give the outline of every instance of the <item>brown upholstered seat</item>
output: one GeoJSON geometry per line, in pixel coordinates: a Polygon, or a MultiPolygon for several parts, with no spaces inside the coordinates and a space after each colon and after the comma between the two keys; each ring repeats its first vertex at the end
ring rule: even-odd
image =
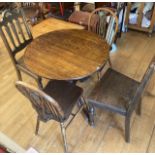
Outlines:
{"type": "Polygon", "coordinates": [[[110,68],[109,68],[102,78],[97,84],[91,93],[89,100],[90,102],[94,100],[95,100],[101,104],[100,106],[104,106],[108,108],[111,108],[111,106],[114,106],[112,107],[120,112],[125,113],[128,108],[130,99],[133,98],[138,88],[140,83],[118,72],[110,68]]]}
{"type": "Polygon", "coordinates": [[[63,121],[67,119],[71,113],[73,108],[75,105],[75,104],[78,100],[82,94],[83,91],[82,88],[81,88],[77,86],[72,83],[71,83],[64,81],[60,81],[52,80],[54,81],[50,81],[44,89],[43,91],[50,96],[52,96],[52,98],[56,100],[59,105],[64,113],[64,116],[63,121]]]}
{"type": "Polygon", "coordinates": [[[74,23],[82,25],[86,27],[86,30],[88,26],[88,22],[90,14],[89,12],[79,11],[74,11],[70,16],[68,19],[68,21],[74,23]]]}

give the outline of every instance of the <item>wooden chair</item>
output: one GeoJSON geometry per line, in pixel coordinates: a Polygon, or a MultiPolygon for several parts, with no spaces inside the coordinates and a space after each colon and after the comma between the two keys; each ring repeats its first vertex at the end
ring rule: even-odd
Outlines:
{"type": "Polygon", "coordinates": [[[130,119],[134,110],[137,108],[137,112],[140,116],[141,110],[141,98],[145,88],[149,81],[154,71],[155,67],[155,57],[154,57],[151,62],[146,72],[143,77],[142,81],[140,82],[134,80],[110,68],[107,71],[102,78],[97,84],[93,90],[88,98],[88,102],[89,108],[91,112],[90,116],[91,124],[94,125],[94,113],[95,107],[98,108],[108,110],[122,115],[125,116],[125,138],[126,142],[130,142],[130,119]]]}
{"type": "MultiPolygon", "coordinates": [[[[118,30],[118,18],[116,14],[109,8],[97,8],[91,13],[88,22],[88,31],[89,31],[93,32],[97,34],[103,38],[106,39],[107,43],[111,46],[114,41],[116,34],[118,30]]],[[[100,73],[103,67],[99,70],[98,74],[99,78],[100,80],[100,73]]],[[[112,65],[110,59],[110,55],[108,61],[110,65],[111,67],[112,65]]]]}
{"type": "Polygon", "coordinates": [[[70,22],[81,25],[85,27],[85,29],[88,29],[88,21],[90,14],[90,12],[79,11],[75,11],[69,16],[68,21],[70,22]]]}
{"type": "Polygon", "coordinates": [[[63,136],[64,146],[65,152],[69,151],[68,150],[65,131],[67,127],[70,124],[71,120],[65,127],[65,121],[67,121],[70,115],[74,116],[71,118],[74,118],[76,114],[82,109],[84,104],[81,104],[82,105],[80,109],[77,113],[74,114],[73,115],[72,111],[78,100],[82,103],[84,103],[84,98],[82,98],[82,95],[83,89],[71,83],[64,81],[58,81],[54,80],[50,82],[49,82],[46,87],[42,90],[40,90],[32,86],[21,81],[17,81],[16,84],[17,89],[25,96],[29,99],[32,104],[32,106],[36,111],[38,116],[37,119],[36,129],[35,133],[38,134],[39,126],[39,122],[41,121],[46,122],[50,120],[54,120],[60,123],[62,135],[63,136]]]}
{"type": "Polygon", "coordinates": [[[27,69],[23,61],[23,57],[22,57],[19,59],[17,59],[16,55],[27,46],[33,39],[33,37],[29,28],[27,24],[26,19],[22,10],[23,9],[18,9],[20,10],[11,10],[13,11],[8,10],[4,11],[2,15],[2,21],[0,21],[0,35],[6,47],[13,64],[16,70],[18,79],[21,80],[22,80],[21,72],[23,72],[34,78],[37,82],[39,87],[42,88],[41,80],[42,79],[27,69]]]}

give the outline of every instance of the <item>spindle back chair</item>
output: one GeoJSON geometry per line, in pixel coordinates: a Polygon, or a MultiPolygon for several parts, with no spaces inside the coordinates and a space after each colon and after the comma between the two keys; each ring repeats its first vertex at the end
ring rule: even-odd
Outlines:
{"type": "Polygon", "coordinates": [[[17,54],[23,50],[26,46],[32,42],[33,38],[32,34],[26,20],[24,13],[22,9],[16,9],[18,10],[13,9],[15,10],[5,10],[2,14],[2,19],[0,22],[0,35],[3,41],[11,59],[14,66],[16,70],[18,79],[21,80],[22,80],[21,73],[21,71],[24,72],[34,78],[37,82],[39,87],[42,88],[41,79],[41,78],[36,75],[29,70],[28,70],[24,64],[23,57],[17,58],[17,54]]]}
{"type": "MultiPolygon", "coordinates": [[[[113,43],[117,33],[118,29],[118,18],[116,14],[110,8],[106,8],[107,7],[103,8],[98,8],[93,11],[90,15],[88,22],[88,31],[89,31],[93,32],[97,34],[104,39],[105,39],[110,46],[111,47],[113,43]]],[[[96,73],[98,73],[98,77],[100,80],[101,76],[101,72],[103,68],[103,67],[96,73]]],[[[110,66],[112,66],[112,64],[110,59],[110,55],[109,53],[109,57],[108,61],[110,66]]]]}

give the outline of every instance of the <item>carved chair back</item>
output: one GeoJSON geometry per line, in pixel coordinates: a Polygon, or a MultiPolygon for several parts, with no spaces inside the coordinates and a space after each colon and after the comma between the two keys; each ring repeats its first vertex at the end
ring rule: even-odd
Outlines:
{"type": "Polygon", "coordinates": [[[24,13],[22,9],[19,9],[15,10],[5,10],[2,14],[2,19],[0,22],[0,35],[5,45],[14,64],[14,66],[17,62],[16,57],[15,58],[16,54],[17,53],[23,49],[33,40],[33,36],[32,35],[29,27],[26,21],[26,19],[24,13]]]}
{"type": "Polygon", "coordinates": [[[21,81],[17,81],[16,83],[16,87],[24,96],[28,98],[31,103],[33,108],[35,109],[38,114],[40,120],[45,121],[45,122],[51,119],[53,119],[59,122],[63,121],[64,115],[63,111],[62,110],[57,101],[50,96],[45,93],[37,88],[26,83],[21,81]]]}
{"type": "Polygon", "coordinates": [[[113,11],[108,8],[97,8],[99,9],[95,9],[91,14],[89,18],[88,25],[88,30],[92,32],[96,33],[105,39],[108,43],[110,45],[114,42],[115,36],[117,32],[118,28],[118,19],[116,15],[113,11]]]}

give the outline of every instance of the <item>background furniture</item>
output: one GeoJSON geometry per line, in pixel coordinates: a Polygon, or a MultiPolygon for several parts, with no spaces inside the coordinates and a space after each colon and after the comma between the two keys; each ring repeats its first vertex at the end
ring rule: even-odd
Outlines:
{"type": "Polygon", "coordinates": [[[64,7],[62,2],[58,2],[60,3],[56,2],[54,3],[48,3],[49,6],[52,13],[56,12],[58,9],[62,17],[64,14],[64,7]]]}
{"type": "MultiPolygon", "coordinates": [[[[73,13],[72,13],[68,19],[69,22],[71,22],[79,24],[85,26],[85,29],[88,29],[88,23],[89,17],[91,13],[92,12],[96,9],[95,8],[99,7],[108,6],[104,4],[107,2],[103,2],[103,6],[102,4],[101,6],[102,3],[99,3],[99,4],[95,2],[96,3],[86,3],[82,2],[80,3],[76,3],[75,5],[75,9],[73,13]]],[[[108,2],[107,4],[109,4],[108,2]]]]}
{"type": "Polygon", "coordinates": [[[103,8],[107,7],[113,11],[117,16],[119,18],[121,13],[122,16],[120,20],[122,22],[119,22],[117,35],[116,36],[114,42],[116,42],[117,38],[120,38],[121,36],[122,29],[124,21],[125,8],[126,4],[127,3],[114,3],[100,2],[97,2],[93,3],[79,3],[75,5],[79,5],[80,10],[77,9],[69,16],[68,21],[74,23],[79,24],[85,27],[85,29],[88,29],[88,23],[89,17],[91,13],[92,12],[96,9],[99,8],[103,8]]]}
{"type": "Polygon", "coordinates": [[[16,4],[17,8],[22,8],[25,14],[27,19],[31,24],[32,25],[36,24],[40,21],[39,20],[45,19],[45,17],[50,11],[51,10],[47,8],[47,3],[37,2],[17,2],[16,4]]]}
{"type": "MultiPolygon", "coordinates": [[[[30,85],[20,81],[19,81],[17,82],[16,83],[16,87],[23,95],[29,99],[32,105],[32,106],[36,111],[38,116],[37,117],[36,132],[34,133],[38,134],[39,126],[39,122],[41,121],[46,122],[50,120],[54,120],[60,123],[61,131],[63,137],[64,145],[64,149],[66,153],[68,150],[66,138],[66,134],[65,130],[67,126],[64,124],[68,119],[71,114],[74,117],[79,111],[75,114],[72,114],[72,111],[74,107],[79,100],[81,96],[83,91],[81,87],[76,86],[72,83],[71,83],[64,81],[50,81],[42,91],[30,85]]],[[[69,122],[68,125],[70,124],[69,122]]]]}
{"type": "Polygon", "coordinates": [[[88,102],[92,110],[91,109],[92,115],[91,113],[90,118],[93,125],[94,123],[94,117],[93,119],[94,111],[94,107],[107,110],[120,114],[125,117],[125,138],[126,142],[130,142],[130,119],[134,110],[138,107],[138,114],[142,113],[141,112],[141,98],[145,88],[149,81],[154,71],[155,63],[155,57],[154,57],[151,62],[141,82],[136,81],[110,68],[106,72],[100,81],[98,82],[88,98],[88,102]]]}
{"type": "MultiPolygon", "coordinates": [[[[108,58],[109,54],[109,47],[106,41],[97,36],[95,33],[89,32],[85,30],[80,30],[84,27],[56,19],[47,19],[46,25],[48,21],[51,27],[51,32],[44,34],[33,40],[33,41],[27,48],[25,52],[24,59],[25,65],[31,70],[35,73],[40,76],[48,79],[67,80],[77,80],[91,75],[97,71],[100,67],[104,65],[108,58]],[[55,27],[55,25],[59,25],[59,28],[55,27]]],[[[44,22],[39,24],[42,24],[44,28],[44,22]]]]}
{"type": "Polygon", "coordinates": [[[89,12],[79,11],[75,11],[69,16],[68,21],[74,23],[81,25],[85,27],[85,29],[88,29],[88,23],[89,17],[91,13],[89,12]]]}
{"type": "Polygon", "coordinates": [[[74,2],[48,2],[48,6],[50,7],[50,15],[53,17],[64,20],[67,20],[71,13],[73,12],[74,8],[74,2]]]}
{"type": "Polygon", "coordinates": [[[19,58],[16,57],[18,53],[26,47],[33,39],[33,37],[29,28],[27,24],[26,19],[22,10],[18,9],[20,10],[13,10],[11,11],[7,10],[3,12],[2,16],[2,20],[0,23],[0,35],[6,47],[8,52],[16,71],[18,79],[21,80],[22,80],[21,72],[23,72],[34,78],[37,82],[39,87],[42,88],[41,80],[42,79],[30,71],[26,68],[23,61],[22,56],[19,58]],[[21,24],[22,23],[24,24],[21,24]]]}
{"type": "Polygon", "coordinates": [[[129,1],[127,4],[127,9],[125,22],[126,30],[129,28],[130,29],[132,29],[140,31],[146,32],[150,33],[149,34],[150,37],[153,31],[153,29],[155,22],[155,7],[154,5],[151,11],[152,16],[151,17],[150,22],[150,26],[146,28],[147,27],[142,27],[143,15],[144,17],[143,13],[144,5],[146,3],[142,2],[141,1],[139,8],[138,7],[138,12],[137,16],[138,15],[137,19],[137,23],[135,24],[130,24],[129,22],[129,18],[132,5],[131,1],[130,3],[129,1]]]}
{"type": "MultiPolygon", "coordinates": [[[[88,23],[88,31],[94,32],[95,33],[102,37],[102,38],[106,40],[106,41],[109,45],[111,47],[113,43],[117,33],[118,29],[118,19],[114,12],[112,11],[108,8],[97,8],[99,9],[95,9],[90,15],[88,23]]],[[[108,60],[110,66],[112,66],[110,59],[110,54],[108,60]]],[[[101,68],[98,73],[99,73],[99,78],[101,77],[100,73],[102,69],[103,68],[101,68]]]]}
{"type": "Polygon", "coordinates": [[[120,38],[122,33],[123,23],[124,25],[125,12],[126,6],[126,2],[120,2],[118,3],[114,3],[113,10],[117,11],[116,12],[116,14],[118,18],[118,24],[119,22],[118,27],[118,31],[114,41],[116,44],[117,38],[120,38]]]}

